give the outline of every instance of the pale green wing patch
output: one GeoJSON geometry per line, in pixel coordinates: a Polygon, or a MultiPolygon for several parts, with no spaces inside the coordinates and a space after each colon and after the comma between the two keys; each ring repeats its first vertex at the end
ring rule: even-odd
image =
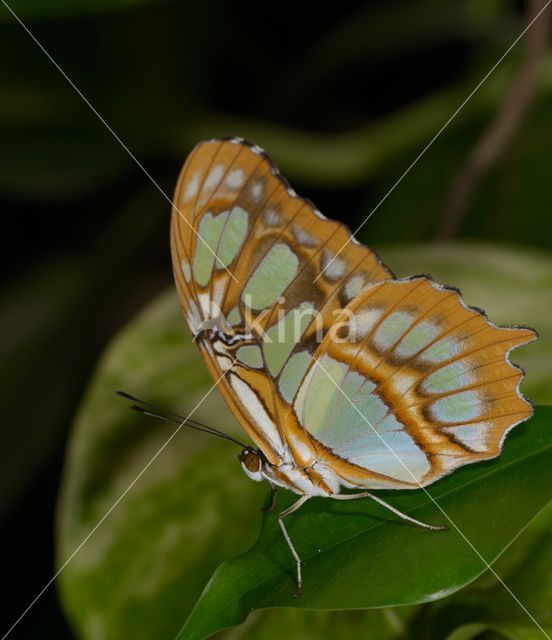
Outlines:
{"type": "Polygon", "coordinates": [[[226,318],[228,323],[232,326],[234,326],[238,325],[241,321],[241,314],[238,306],[234,306],[228,314],[227,318],[226,318]]]}
{"type": "Polygon", "coordinates": [[[265,332],[263,343],[263,351],[268,368],[270,372],[273,376],[277,376],[291,353],[299,341],[303,332],[313,319],[314,315],[314,308],[312,303],[304,302],[297,308],[291,310],[287,315],[265,332]]]}
{"type": "MultiPolygon", "coordinates": [[[[430,466],[425,454],[393,414],[389,414],[389,408],[375,391],[376,385],[342,363],[325,354],[318,362],[314,361],[301,386],[294,405],[299,421],[305,429],[340,457],[371,471],[389,476],[388,486],[392,488],[397,480],[411,483],[415,479],[420,481],[429,470],[430,466]]],[[[385,486],[381,479],[376,486],[385,486]]]]}
{"type": "Polygon", "coordinates": [[[248,229],[248,214],[243,208],[236,206],[231,211],[226,224],[221,234],[217,250],[217,263],[226,268],[234,259],[240,250],[245,240],[248,229]]]}
{"type": "Polygon", "coordinates": [[[216,216],[209,212],[204,215],[200,223],[198,233],[202,240],[197,239],[194,258],[194,274],[196,282],[203,287],[207,286],[212,276],[215,258],[217,255],[217,263],[222,267],[227,267],[237,255],[246,238],[248,225],[248,213],[240,207],[235,207],[230,211],[225,211],[216,216]]]}
{"type": "Polygon", "coordinates": [[[316,434],[323,424],[329,413],[331,413],[330,409],[334,401],[334,397],[338,391],[336,385],[339,386],[346,372],[347,366],[328,357],[324,357],[322,365],[324,370],[314,361],[312,366],[301,386],[294,404],[296,413],[303,426],[312,434],[316,434]]]}
{"type": "Polygon", "coordinates": [[[276,303],[277,299],[290,283],[297,272],[299,261],[297,256],[287,244],[280,243],[273,246],[264,257],[249,279],[242,292],[242,298],[246,305],[255,310],[262,310],[276,303]]]}
{"type": "Polygon", "coordinates": [[[214,255],[222,230],[227,217],[227,212],[214,217],[211,212],[207,212],[201,220],[198,233],[202,240],[197,240],[194,257],[193,269],[195,280],[200,286],[205,287],[210,280],[212,273],[214,261],[214,255]]]}
{"type": "Polygon", "coordinates": [[[456,361],[442,367],[438,368],[426,377],[422,382],[421,387],[424,392],[432,394],[453,391],[469,385],[471,383],[469,363],[464,361],[456,361]]]}
{"type": "Polygon", "coordinates": [[[462,392],[442,397],[432,403],[431,408],[432,414],[437,421],[442,422],[460,422],[464,423],[469,422],[479,417],[483,410],[484,405],[477,391],[473,390],[468,390],[462,392]]]}
{"type": "Polygon", "coordinates": [[[261,351],[259,347],[255,345],[246,345],[241,347],[237,351],[237,357],[241,363],[252,368],[263,368],[263,361],[261,351]]]}
{"type": "Polygon", "coordinates": [[[279,389],[282,396],[286,402],[291,403],[296,394],[302,379],[312,361],[312,355],[307,351],[302,351],[293,354],[287,362],[280,375],[278,383],[279,389]]]}

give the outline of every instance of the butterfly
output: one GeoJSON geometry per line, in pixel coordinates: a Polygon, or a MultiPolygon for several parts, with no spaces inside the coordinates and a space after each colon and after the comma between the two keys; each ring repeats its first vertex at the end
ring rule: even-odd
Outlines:
{"type": "Polygon", "coordinates": [[[206,365],[228,405],[255,446],[244,446],[239,458],[245,474],[255,481],[267,480],[272,489],[272,508],[279,486],[298,494],[299,499],[277,517],[296,564],[298,595],[302,589],[301,561],[283,520],[314,495],[343,500],[369,497],[414,523],[429,529],[443,529],[414,520],[369,492],[376,489],[417,489],[428,485],[461,466],[499,456],[507,431],[532,415],[532,406],[518,390],[524,372],[507,360],[510,350],[536,338],[534,330],[525,327],[503,328],[492,324],[481,310],[465,305],[457,289],[438,285],[426,275],[397,279],[373,251],[359,243],[343,224],[327,219],[310,201],[297,196],[264,151],[240,138],[212,139],[198,144],[185,162],[177,184],[171,222],[171,251],[176,285],[183,313],[206,365]]]}

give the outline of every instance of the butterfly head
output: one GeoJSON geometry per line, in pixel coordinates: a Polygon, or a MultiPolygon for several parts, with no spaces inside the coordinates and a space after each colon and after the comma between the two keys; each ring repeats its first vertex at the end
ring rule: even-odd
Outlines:
{"type": "Polygon", "coordinates": [[[264,459],[260,451],[246,446],[241,452],[238,457],[244,471],[249,478],[256,481],[261,481],[264,479],[263,472],[264,459]]]}

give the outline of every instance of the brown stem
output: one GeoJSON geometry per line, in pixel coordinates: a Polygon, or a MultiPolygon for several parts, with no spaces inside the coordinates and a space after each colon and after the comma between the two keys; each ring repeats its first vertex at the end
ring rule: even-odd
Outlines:
{"type": "MultiPolygon", "coordinates": [[[[539,68],[547,48],[550,22],[548,12],[544,12],[534,23],[526,34],[526,45],[522,62],[494,118],[489,124],[473,148],[453,179],[444,203],[440,224],[436,234],[436,239],[445,240],[453,238],[460,229],[471,204],[476,189],[481,182],[493,167],[520,127],[533,101],[539,68]]],[[[546,0],[527,0],[527,23],[543,8],[546,0]]]]}

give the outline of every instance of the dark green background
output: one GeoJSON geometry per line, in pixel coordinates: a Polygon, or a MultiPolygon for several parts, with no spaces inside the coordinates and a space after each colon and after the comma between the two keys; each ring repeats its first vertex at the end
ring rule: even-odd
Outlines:
{"type": "MultiPolygon", "coordinates": [[[[434,0],[361,2],[343,1],[328,7],[283,1],[264,7],[258,2],[171,2],[140,0],[14,0],[10,5],[170,198],[183,159],[197,141],[211,135],[243,135],[268,149],[299,193],[312,198],[323,212],[356,228],[524,27],[528,8],[526,2],[434,0]]],[[[1,261],[6,280],[1,291],[2,431],[0,507],[4,595],[2,629],[7,629],[53,574],[53,521],[65,448],[72,416],[103,347],[155,294],[171,284],[168,244],[169,204],[4,6],[0,6],[0,199],[3,225],[1,261]]],[[[504,247],[503,264],[508,264],[508,247],[518,246],[548,265],[551,238],[550,177],[552,162],[552,56],[546,51],[541,57],[532,107],[477,190],[454,241],[476,240],[504,247]]],[[[521,64],[525,44],[523,40],[369,221],[360,237],[374,246],[403,245],[434,242],[454,175],[502,104],[521,64]]],[[[35,638],[46,627],[50,638],[72,637],[52,587],[11,636],[35,638]]],[[[550,280],[543,276],[541,312],[544,323],[550,315],[550,280]]],[[[536,277],[527,266],[526,278],[534,282],[536,277]]]]}

